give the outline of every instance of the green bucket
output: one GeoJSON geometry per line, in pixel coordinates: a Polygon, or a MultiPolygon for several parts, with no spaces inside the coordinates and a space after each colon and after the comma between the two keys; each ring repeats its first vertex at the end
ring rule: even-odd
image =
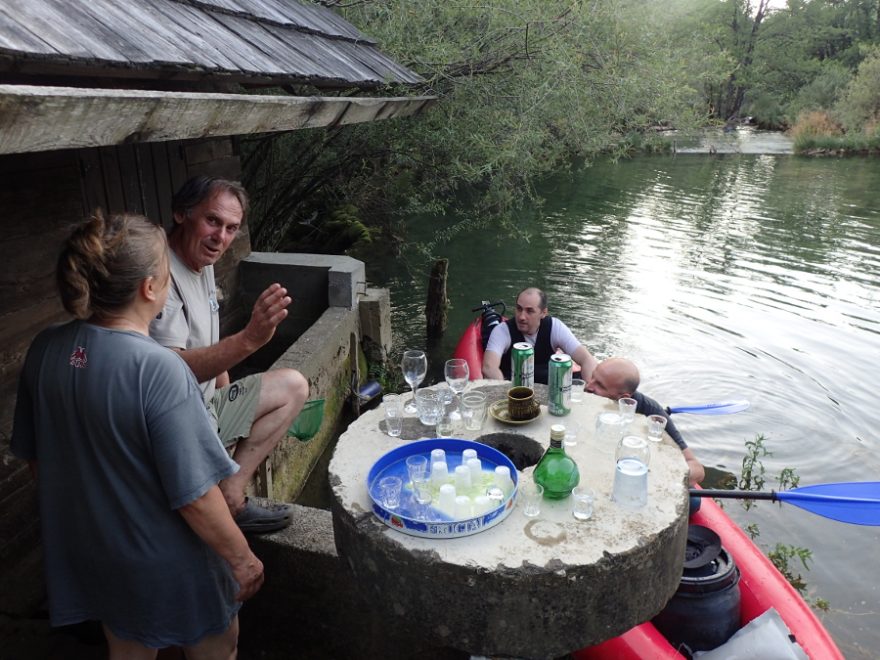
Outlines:
{"type": "Polygon", "coordinates": [[[295,437],[299,440],[304,442],[309,440],[317,433],[321,426],[323,420],[325,399],[308,400],[288,430],[288,435],[295,437]]]}

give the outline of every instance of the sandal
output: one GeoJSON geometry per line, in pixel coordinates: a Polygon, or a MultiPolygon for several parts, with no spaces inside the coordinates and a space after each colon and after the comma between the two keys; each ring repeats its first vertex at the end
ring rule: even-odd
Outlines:
{"type": "Polygon", "coordinates": [[[292,519],[292,505],[262,500],[258,503],[253,498],[245,498],[245,507],[234,519],[243,533],[265,533],[277,531],[288,526],[292,519]]]}

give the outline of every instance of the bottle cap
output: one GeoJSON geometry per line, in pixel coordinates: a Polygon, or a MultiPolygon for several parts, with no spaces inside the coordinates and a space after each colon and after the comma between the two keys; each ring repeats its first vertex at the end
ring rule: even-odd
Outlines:
{"type": "Polygon", "coordinates": [[[564,441],[566,429],[564,425],[558,424],[553,424],[550,429],[551,433],[550,437],[551,441],[554,440],[559,440],[560,442],[564,441]]]}

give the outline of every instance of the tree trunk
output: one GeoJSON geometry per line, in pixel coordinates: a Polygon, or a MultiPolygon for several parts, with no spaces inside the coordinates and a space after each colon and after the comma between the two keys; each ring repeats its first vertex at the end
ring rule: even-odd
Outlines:
{"type": "Polygon", "coordinates": [[[448,268],[448,259],[438,259],[433,265],[429,279],[426,305],[427,333],[428,337],[435,337],[443,334],[447,326],[447,317],[448,301],[446,293],[446,284],[448,268]]]}

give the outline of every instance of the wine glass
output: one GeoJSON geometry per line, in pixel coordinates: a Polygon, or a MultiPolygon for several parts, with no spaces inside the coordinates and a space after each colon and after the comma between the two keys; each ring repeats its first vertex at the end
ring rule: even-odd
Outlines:
{"type": "MultiPolygon", "coordinates": [[[[445,379],[456,399],[460,399],[460,396],[466,387],[470,376],[469,367],[467,361],[463,359],[451,359],[446,361],[444,369],[445,379]]],[[[460,415],[457,410],[452,413],[454,418],[460,419],[460,415]]]]}
{"type": "Polygon", "coordinates": [[[406,350],[403,355],[401,366],[404,378],[411,388],[413,395],[411,399],[404,407],[404,411],[409,414],[415,414],[417,410],[415,403],[415,394],[418,386],[427,374],[427,359],[425,353],[420,350],[406,350]]]}

